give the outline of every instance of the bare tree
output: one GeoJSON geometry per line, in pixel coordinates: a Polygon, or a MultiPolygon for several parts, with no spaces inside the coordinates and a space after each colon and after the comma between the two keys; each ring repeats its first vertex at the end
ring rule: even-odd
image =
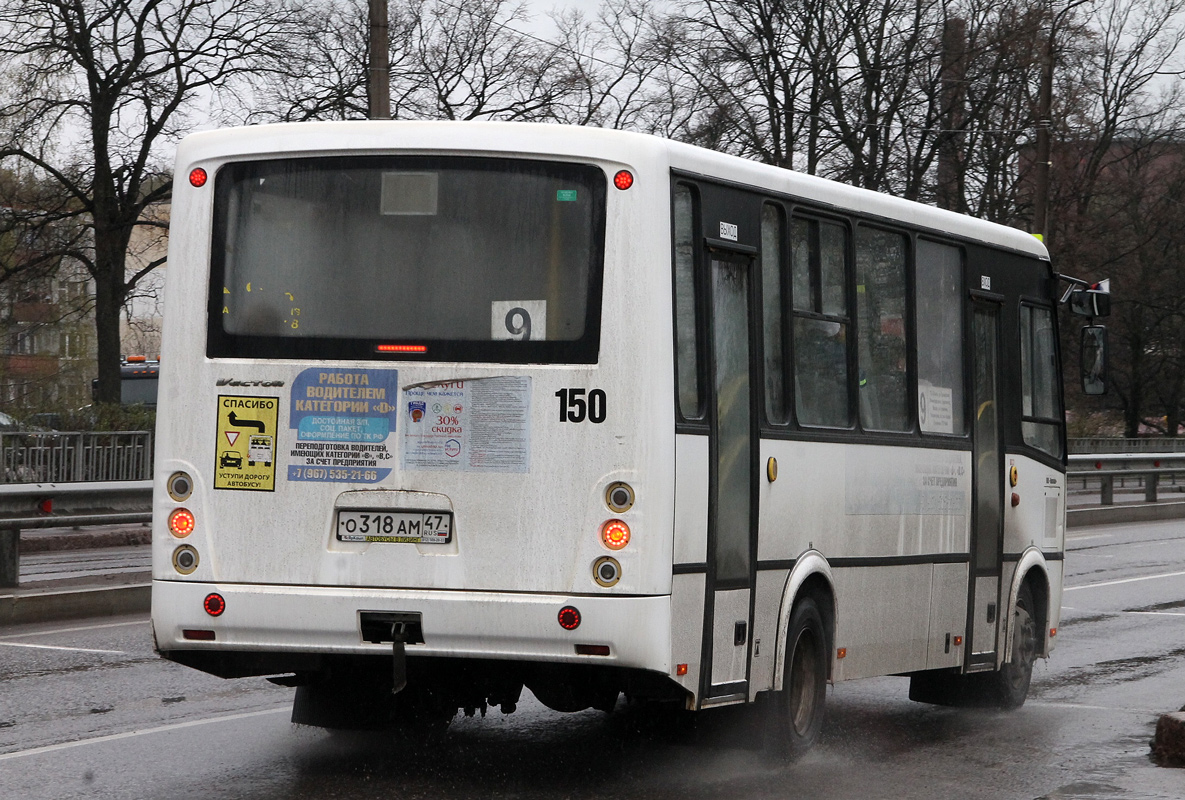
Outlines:
{"type": "Polygon", "coordinates": [[[552,17],[557,29],[557,66],[568,73],[560,85],[562,89],[552,106],[552,116],[558,122],[656,133],[665,129],[671,116],[663,87],[670,60],[669,41],[663,34],[663,21],[650,0],[605,0],[595,19],[587,19],[580,11],[570,10],[552,17]]]}
{"type": "Polygon", "coordinates": [[[100,402],[119,402],[120,311],[135,285],[163,261],[157,258],[129,275],[125,256],[134,227],[160,224],[143,218],[145,208],[170,198],[172,183],[164,147],[201,119],[193,113],[206,102],[219,112],[218,91],[291,63],[291,43],[302,28],[302,15],[290,3],[246,0],[5,0],[0,5],[0,57],[9,65],[13,80],[0,89],[0,165],[20,165],[55,189],[56,202],[48,204],[53,216],[77,220],[87,230],[86,240],[73,242],[68,253],[84,265],[95,281],[95,312],[100,402]]]}

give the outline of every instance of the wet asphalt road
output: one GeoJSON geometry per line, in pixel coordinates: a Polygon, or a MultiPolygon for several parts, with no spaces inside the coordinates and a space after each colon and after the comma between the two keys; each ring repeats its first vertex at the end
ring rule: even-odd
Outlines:
{"type": "Polygon", "coordinates": [[[611,716],[592,711],[568,715],[552,713],[525,695],[517,714],[455,720],[442,744],[418,745],[379,735],[340,735],[290,725],[291,691],[255,678],[227,682],[158,660],[152,652],[146,617],[0,630],[0,798],[275,798],[666,798],[1185,798],[1185,771],[1156,768],[1146,757],[1157,714],[1185,706],[1185,521],[1074,529],[1068,545],[1065,609],[1056,649],[1050,661],[1038,663],[1029,702],[1018,712],[953,710],[910,703],[905,678],[881,678],[840,684],[828,691],[828,715],[819,745],[793,767],[773,767],[760,753],[760,721],[752,709],[724,709],[699,716],[694,725],[621,707],[611,716]]]}

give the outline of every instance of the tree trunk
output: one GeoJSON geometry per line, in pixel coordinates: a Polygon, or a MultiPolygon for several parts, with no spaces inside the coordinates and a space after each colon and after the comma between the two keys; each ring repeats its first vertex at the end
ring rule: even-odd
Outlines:
{"type": "Polygon", "coordinates": [[[119,403],[121,399],[121,340],[120,321],[127,290],[125,284],[125,257],[129,236],[123,226],[103,220],[100,214],[96,213],[94,234],[95,238],[95,321],[98,371],[98,388],[95,400],[100,403],[119,403]]]}

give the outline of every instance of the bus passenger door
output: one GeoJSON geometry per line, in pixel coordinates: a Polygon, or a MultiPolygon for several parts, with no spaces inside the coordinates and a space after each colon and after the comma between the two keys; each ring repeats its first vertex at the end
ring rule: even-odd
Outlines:
{"type": "Polygon", "coordinates": [[[996,660],[1002,551],[1003,497],[1003,453],[999,409],[1000,377],[999,349],[1000,305],[976,300],[971,303],[973,422],[973,506],[971,556],[971,572],[966,671],[971,672],[995,669],[996,660]]]}
{"type": "Polygon", "coordinates": [[[752,259],[740,254],[714,250],[709,255],[711,396],[710,401],[708,562],[704,652],[705,677],[704,698],[734,698],[747,692],[751,614],[755,448],[750,378],[750,279],[752,259]]]}

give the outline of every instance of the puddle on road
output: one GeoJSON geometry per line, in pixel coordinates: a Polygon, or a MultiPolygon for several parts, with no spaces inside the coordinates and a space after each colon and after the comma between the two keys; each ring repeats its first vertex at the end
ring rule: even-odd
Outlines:
{"type": "Polygon", "coordinates": [[[1124,609],[1125,612],[1148,612],[1169,611],[1171,610],[1185,608],[1185,600],[1181,600],[1138,607],[1124,609]]]}
{"type": "Polygon", "coordinates": [[[1118,616],[1114,613],[1101,613],[1093,615],[1071,618],[1062,618],[1060,625],[1060,630],[1082,624],[1099,622],[1108,620],[1118,616]]]}
{"type": "Polygon", "coordinates": [[[1119,684],[1142,680],[1175,666],[1177,661],[1185,656],[1185,648],[1177,648],[1158,655],[1139,656],[1100,662],[1088,666],[1071,668],[1062,675],[1049,677],[1042,681],[1041,694],[1045,694],[1048,690],[1061,687],[1103,683],[1119,684]]]}
{"type": "Polygon", "coordinates": [[[1093,800],[1097,798],[1118,798],[1126,794],[1122,788],[1108,784],[1083,781],[1069,784],[1036,799],[1037,800],[1093,800]]]}

